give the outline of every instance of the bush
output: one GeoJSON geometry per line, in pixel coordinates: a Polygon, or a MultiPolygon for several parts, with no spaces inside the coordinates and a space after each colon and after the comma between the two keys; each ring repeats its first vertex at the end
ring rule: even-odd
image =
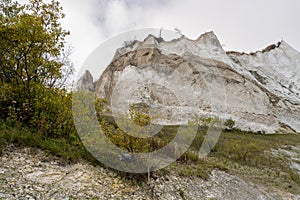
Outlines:
{"type": "Polygon", "coordinates": [[[123,127],[118,127],[115,121],[110,119],[103,114],[103,110],[106,106],[107,102],[106,100],[101,98],[97,98],[95,102],[96,102],[95,108],[101,129],[103,132],[111,141],[113,143],[122,149],[131,152],[149,152],[153,147],[158,145],[155,142],[156,140],[152,138],[147,139],[133,136],[128,134],[130,130],[130,132],[135,132],[136,135],[147,136],[147,130],[142,127],[149,125],[151,120],[150,116],[140,110],[133,105],[130,106],[130,111],[129,116],[125,115],[119,116],[118,124],[123,127]]]}
{"type": "Polygon", "coordinates": [[[63,89],[53,88],[47,88],[43,85],[36,84],[31,87],[32,91],[27,99],[19,96],[21,87],[16,88],[12,87],[3,88],[0,93],[1,101],[0,99],[1,118],[6,120],[9,125],[14,126],[19,123],[23,126],[29,127],[32,131],[44,136],[55,137],[61,137],[74,138],[76,133],[72,119],[72,94],[63,89]]]}
{"type": "Polygon", "coordinates": [[[235,123],[235,121],[231,119],[227,119],[224,123],[224,124],[228,129],[232,129],[234,127],[235,123]]]}

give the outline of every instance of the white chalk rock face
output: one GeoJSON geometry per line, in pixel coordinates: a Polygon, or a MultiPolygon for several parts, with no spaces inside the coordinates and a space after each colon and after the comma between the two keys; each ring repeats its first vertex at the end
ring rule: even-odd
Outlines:
{"type": "Polygon", "coordinates": [[[95,89],[95,83],[94,83],[92,74],[87,70],[85,72],[78,81],[77,84],[77,89],[80,90],[87,90],[94,91],[95,89]]]}
{"type": "Polygon", "coordinates": [[[227,119],[232,118],[236,123],[237,128],[244,130],[269,133],[284,132],[300,132],[300,53],[295,50],[284,41],[255,53],[248,54],[236,52],[225,52],[216,36],[212,31],[201,35],[197,40],[191,40],[183,36],[175,40],[166,42],[151,35],[141,42],[138,41],[117,50],[113,60],[96,83],[96,95],[106,99],[113,104],[115,111],[126,110],[130,104],[134,103],[148,106],[153,113],[157,114],[156,123],[163,124],[185,124],[195,115],[202,117],[215,116],[227,119]]]}

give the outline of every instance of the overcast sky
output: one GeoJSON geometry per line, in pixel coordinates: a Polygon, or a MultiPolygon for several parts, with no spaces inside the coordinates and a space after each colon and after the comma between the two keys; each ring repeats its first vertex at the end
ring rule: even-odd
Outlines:
{"type": "Polygon", "coordinates": [[[259,50],[269,45],[277,42],[283,39],[296,49],[300,51],[300,26],[299,22],[300,16],[300,0],[208,0],[101,0],[61,0],[66,17],[63,23],[64,28],[71,31],[68,41],[74,48],[74,52],[72,58],[78,70],[90,53],[99,45],[112,36],[125,31],[137,28],[151,27],[158,28],[164,27],[166,29],[173,30],[178,27],[188,38],[195,39],[201,34],[208,31],[214,31],[223,45],[225,50],[234,50],[248,52],[259,50]]]}

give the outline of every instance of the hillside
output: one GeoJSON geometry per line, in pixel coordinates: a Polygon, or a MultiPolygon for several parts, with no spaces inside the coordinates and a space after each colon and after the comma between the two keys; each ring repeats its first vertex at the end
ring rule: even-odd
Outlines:
{"type": "Polygon", "coordinates": [[[142,41],[133,41],[116,50],[114,58],[96,82],[89,70],[77,81],[77,91],[59,96],[53,96],[49,104],[51,109],[39,109],[55,115],[51,119],[62,123],[58,127],[65,126],[69,127],[53,135],[49,134],[53,126],[40,119],[36,122],[44,122],[36,130],[10,118],[0,121],[0,199],[185,199],[237,199],[296,200],[300,199],[300,131],[299,123],[300,105],[300,54],[284,41],[275,44],[255,53],[225,52],[213,31],[202,35],[197,40],[191,40],[183,36],[170,42],[150,35],[142,41]],[[125,130],[114,117],[129,112],[132,121],[138,125],[147,127],[150,121],[156,125],[164,125],[158,134],[148,138],[139,138],[125,130]],[[197,121],[194,139],[182,155],[179,150],[185,145],[185,136],[189,137],[191,130],[188,126],[192,119],[197,121]],[[155,152],[173,141],[181,130],[185,129],[176,143],[155,159],[146,153],[155,152]],[[211,130],[217,130],[218,134],[214,145],[210,143],[211,130]],[[211,145],[203,158],[198,155],[204,145],[211,145]],[[110,151],[109,142],[114,143],[116,151],[110,151]],[[130,167],[137,162],[137,170],[129,171],[130,167]],[[101,138],[99,124],[106,137],[101,138]],[[144,113],[134,112],[136,108],[142,110],[144,113]],[[108,165],[100,159],[112,161],[108,165]],[[137,157],[141,151],[145,156],[137,157]],[[65,98],[66,106],[61,106],[65,98]],[[58,111],[52,109],[54,104],[58,111]]]}
{"type": "MultiPolygon", "coordinates": [[[[123,177],[117,173],[100,166],[93,166],[86,162],[72,163],[71,164],[62,159],[48,155],[38,149],[26,148],[16,148],[12,146],[5,150],[0,158],[0,199],[76,199],[80,198],[85,199],[159,199],[216,199],[220,200],[225,199],[246,199],[251,200],[264,199],[269,200],[288,199],[295,200],[300,198],[300,196],[294,195],[277,186],[266,186],[265,184],[254,182],[248,178],[242,178],[237,175],[218,170],[213,170],[207,181],[195,176],[190,177],[184,176],[180,176],[175,173],[171,173],[164,175],[158,174],[154,174],[151,179],[151,183],[147,184],[143,179],[137,180],[127,177],[123,177]]],[[[298,156],[300,155],[298,150],[298,156]]]]}
{"type": "Polygon", "coordinates": [[[300,54],[283,40],[262,50],[250,54],[235,52],[225,52],[216,36],[212,31],[199,36],[197,40],[191,40],[183,36],[171,41],[165,41],[150,35],[142,41],[134,41],[130,44],[117,50],[112,61],[95,83],[91,74],[87,71],[78,82],[78,87],[96,91],[97,96],[109,100],[113,99],[112,106],[115,112],[121,112],[127,106],[123,103],[128,100],[132,103],[141,103],[151,107],[152,112],[160,116],[156,121],[157,123],[170,125],[187,123],[194,115],[202,117],[217,116],[224,119],[233,119],[237,128],[242,130],[266,133],[289,133],[300,132],[300,128],[298,116],[300,115],[300,54]]]}

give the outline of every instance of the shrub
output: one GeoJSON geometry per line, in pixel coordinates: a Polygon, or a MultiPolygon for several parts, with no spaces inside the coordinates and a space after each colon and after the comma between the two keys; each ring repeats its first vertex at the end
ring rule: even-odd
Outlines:
{"type": "Polygon", "coordinates": [[[232,129],[234,127],[235,123],[235,121],[231,119],[227,119],[224,123],[224,124],[228,129],[232,129]]]}

